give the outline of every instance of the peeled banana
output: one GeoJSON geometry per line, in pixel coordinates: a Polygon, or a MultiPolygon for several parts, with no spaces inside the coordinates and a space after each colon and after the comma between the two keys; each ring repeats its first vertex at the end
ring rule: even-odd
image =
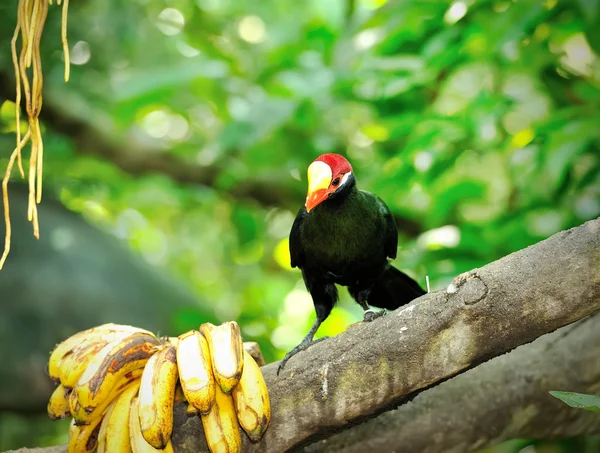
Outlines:
{"type": "Polygon", "coordinates": [[[147,443],[142,434],[139,421],[139,400],[137,397],[131,400],[129,422],[129,432],[131,449],[133,453],[154,453],[158,452],[173,453],[173,448],[170,439],[167,443],[166,447],[162,450],[158,450],[147,443]]]}
{"type": "Polygon", "coordinates": [[[107,324],[78,333],[58,345],[51,354],[48,369],[52,380],[60,382],[49,400],[48,413],[53,420],[73,416],[69,432],[68,453],[133,453],[172,452],[173,408],[175,402],[186,402],[188,416],[200,415],[209,447],[212,453],[235,453],[241,451],[240,424],[252,441],[260,440],[268,426],[270,418],[270,405],[268,392],[260,369],[255,360],[263,360],[257,343],[242,343],[239,326],[233,321],[217,326],[207,323],[178,337],[166,337],[159,339],[150,332],[130,326],[107,324]]]}
{"type": "Polygon", "coordinates": [[[68,398],[71,390],[66,388],[62,385],[58,385],[52,394],[50,398],[48,403],[47,410],[49,417],[53,420],[57,420],[66,418],[71,415],[68,398]]]}
{"type": "Polygon", "coordinates": [[[151,332],[136,327],[111,323],[107,323],[99,326],[76,333],[64,341],[60,343],[55,347],[50,356],[48,366],[48,375],[57,383],[60,378],[60,366],[61,362],[65,356],[70,353],[72,349],[82,343],[97,339],[101,339],[107,342],[113,341],[119,337],[123,337],[132,333],[141,332],[152,335],[151,332]]]}
{"type": "Polygon", "coordinates": [[[132,401],[137,395],[140,385],[139,378],[130,385],[111,403],[101,425],[97,453],[131,453],[130,435],[129,426],[130,409],[132,401]]]}
{"type": "Polygon", "coordinates": [[[138,399],[139,424],[144,439],[153,447],[161,450],[165,448],[171,437],[173,426],[173,406],[176,386],[178,381],[178,371],[176,357],[176,351],[174,346],[168,346],[151,357],[144,369],[141,380],[138,399]]]}
{"type": "Polygon", "coordinates": [[[236,322],[232,321],[223,323],[219,326],[215,326],[210,323],[205,323],[200,326],[200,331],[208,341],[214,376],[217,383],[225,393],[230,393],[238,382],[241,376],[244,363],[244,359],[242,341],[240,330],[236,322]]]}
{"type": "Polygon", "coordinates": [[[245,354],[244,367],[241,378],[237,386],[233,389],[232,394],[239,423],[246,432],[251,440],[255,442],[259,441],[267,428],[270,420],[270,401],[267,387],[260,369],[258,365],[251,357],[248,352],[244,351],[245,354]]]}
{"type": "Polygon", "coordinates": [[[161,343],[153,334],[135,333],[124,339],[111,342],[95,355],[74,388],[74,392],[80,405],[86,413],[90,413],[98,406],[105,401],[119,381],[129,373],[137,369],[142,369],[161,343]]]}
{"type": "Polygon", "coordinates": [[[215,391],[215,401],[210,410],[207,414],[201,414],[201,418],[206,440],[211,453],[236,453],[241,451],[241,437],[232,396],[223,392],[218,385],[215,391]]]}
{"type": "Polygon", "coordinates": [[[197,331],[193,330],[180,336],[177,348],[177,362],[181,384],[186,400],[194,407],[201,412],[205,413],[209,411],[215,397],[215,381],[213,375],[209,349],[207,341],[204,336],[197,331]]]}

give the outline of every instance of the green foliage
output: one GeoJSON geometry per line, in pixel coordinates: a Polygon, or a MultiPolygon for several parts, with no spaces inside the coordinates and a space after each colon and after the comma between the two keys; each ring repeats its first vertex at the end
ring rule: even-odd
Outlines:
{"type": "Polygon", "coordinates": [[[579,408],[593,412],[600,413],[600,397],[595,395],[583,394],[571,392],[551,391],[550,394],[568,405],[572,407],[579,408]]]}
{"type": "MultiPolygon", "coordinates": [[[[338,152],[350,157],[360,187],[379,194],[399,219],[400,247],[396,264],[424,284],[428,274],[434,290],[444,287],[457,274],[482,265],[600,215],[600,0],[464,0],[448,1],[325,0],[244,2],[240,0],[90,0],[72,3],[69,36],[74,64],[70,83],[63,84],[57,14],[50,16],[44,38],[45,100],[44,104],[45,182],[65,204],[122,241],[151,264],[174,276],[207,303],[203,308],[173,312],[173,335],[206,320],[214,322],[237,319],[247,340],[259,340],[268,361],[278,359],[305,334],[315,315],[298,271],[288,268],[287,238],[296,211],[304,202],[306,166],[321,153],[338,152]],[[82,123],[65,127],[64,118],[74,118],[82,123]]],[[[9,46],[17,2],[0,4],[0,77],[11,77],[9,46]]],[[[361,318],[360,308],[343,292],[340,304],[318,333],[333,336],[361,318]]],[[[0,106],[0,164],[5,164],[13,145],[12,109],[8,101],[0,106]]]]}

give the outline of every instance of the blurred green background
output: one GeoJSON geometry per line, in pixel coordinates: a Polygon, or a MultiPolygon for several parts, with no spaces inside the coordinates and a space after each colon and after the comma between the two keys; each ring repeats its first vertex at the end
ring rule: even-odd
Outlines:
{"type": "MultiPolygon", "coordinates": [[[[483,265],[600,214],[600,0],[465,0],[449,1],[323,0],[245,2],[241,0],[78,0],[70,3],[69,35],[72,63],[70,83],[64,84],[59,8],[51,6],[42,46],[45,81],[42,120],[45,148],[44,199],[40,211],[41,241],[35,241],[24,218],[25,190],[15,183],[11,197],[15,228],[13,252],[0,276],[0,347],[1,375],[0,449],[66,442],[65,424],[49,423],[42,414],[49,386],[42,368],[52,345],[74,332],[105,321],[126,322],[170,334],[179,334],[205,321],[238,320],[246,340],[258,340],[268,361],[276,360],[302,339],[315,317],[299,271],[288,268],[287,235],[306,194],[306,166],[320,154],[333,151],[349,157],[360,187],[381,195],[397,218],[400,237],[397,265],[424,285],[427,274],[433,290],[443,287],[457,274],[483,265]]],[[[0,3],[0,168],[4,168],[14,147],[14,81],[9,46],[16,20],[17,0],[0,3]]],[[[561,442],[513,441],[496,448],[493,452],[600,452],[598,439],[577,439],[561,442]]],[[[361,309],[343,290],[341,302],[319,331],[319,335],[335,335],[362,318],[361,309]]]]}

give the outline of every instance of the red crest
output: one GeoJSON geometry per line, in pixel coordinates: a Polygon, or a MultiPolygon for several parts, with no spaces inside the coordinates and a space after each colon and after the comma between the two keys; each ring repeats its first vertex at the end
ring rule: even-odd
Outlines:
{"type": "Polygon", "coordinates": [[[341,155],[337,154],[330,153],[328,154],[324,154],[318,157],[315,161],[321,161],[327,164],[331,168],[332,174],[334,177],[338,175],[347,173],[352,171],[352,167],[346,158],[341,155]]]}

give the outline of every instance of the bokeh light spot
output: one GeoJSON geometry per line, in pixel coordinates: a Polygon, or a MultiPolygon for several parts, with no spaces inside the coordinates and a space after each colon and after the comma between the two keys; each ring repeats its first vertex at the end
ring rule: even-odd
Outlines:
{"type": "Polygon", "coordinates": [[[246,16],[239,21],[238,26],[238,33],[241,38],[246,41],[252,44],[256,44],[264,42],[266,38],[266,30],[265,25],[261,18],[257,16],[246,16]]]}

